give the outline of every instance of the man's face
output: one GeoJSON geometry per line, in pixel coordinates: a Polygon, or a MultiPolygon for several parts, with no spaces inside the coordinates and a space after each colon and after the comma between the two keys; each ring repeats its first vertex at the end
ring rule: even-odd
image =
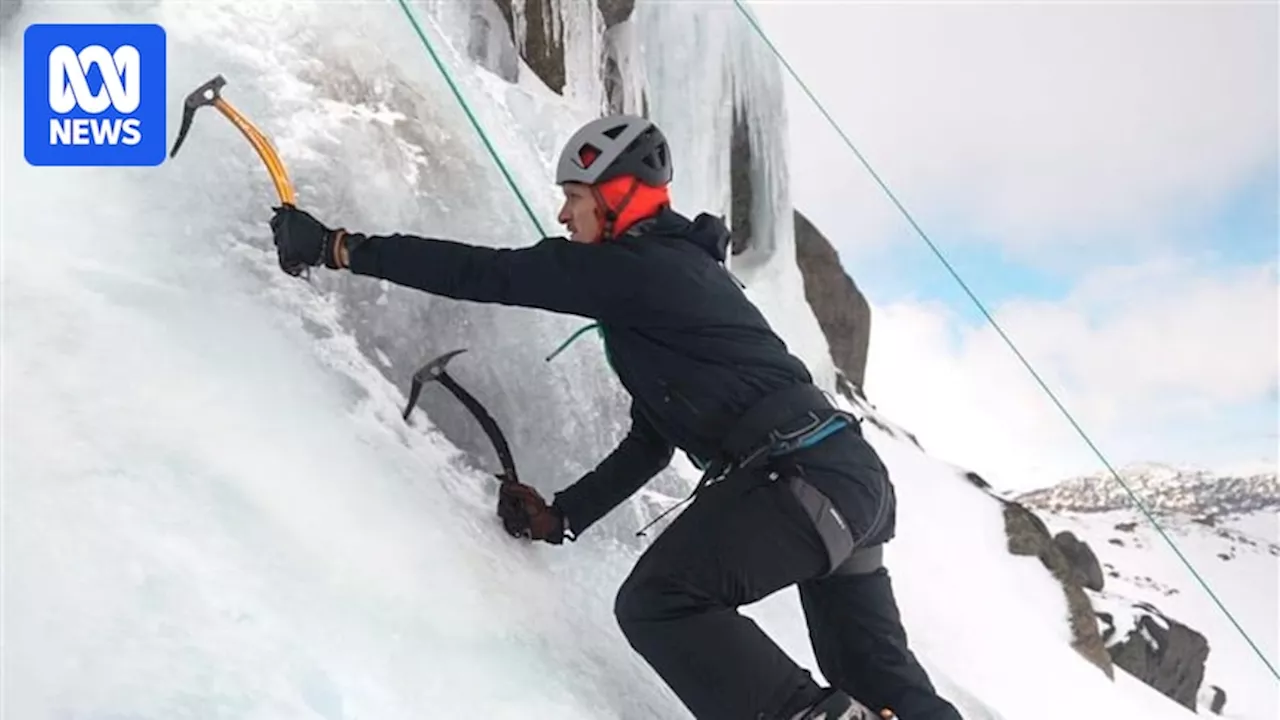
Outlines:
{"type": "Polygon", "coordinates": [[[603,223],[599,205],[589,186],[577,183],[565,183],[562,187],[565,198],[557,220],[566,227],[570,234],[570,241],[592,245],[600,240],[603,223]]]}

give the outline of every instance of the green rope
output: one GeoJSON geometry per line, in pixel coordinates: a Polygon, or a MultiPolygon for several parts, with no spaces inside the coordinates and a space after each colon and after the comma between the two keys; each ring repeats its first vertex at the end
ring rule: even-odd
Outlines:
{"type": "Polygon", "coordinates": [[[465,113],[522,205],[524,209],[542,237],[546,235],[539,220],[496,150],[455,83],[451,75],[431,44],[413,12],[405,0],[397,0],[435,64],[442,74],[465,113]]]}
{"type": "MultiPolygon", "coordinates": [[[[536,228],[541,237],[547,236],[541,224],[503,161],[487,135],[443,62],[434,48],[406,0],[397,0],[423,45],[450,87],[455,97],[536,228]]],[[[583,327],[574,333],[545,359],[549,362],[586,331],[594,328],[603,341],[605,337],[604,328],[597,323],[583,327]]],[[[610,367],[616,373],[606,342],[604,347],[606,361],[610,367]]]]}
{"type": "Polygon", "coordinates": [[[1159,533],[1274,676],[1280,680],[1280,674],[1250,636],[1245,631],[1141,500],[1136,495],[1056,396],[956,271],[937,247],[871,166],[843,130],[783,56],[756,21],[739,0],[734,0],[735,5],[765,43],[889,198],[924,241],[1035,380],[1159,533]]]}
{"type": "Polygon", "coordinates": [[[554,350],[550,355],[545,358],[545,361],[550,362],[566,348],[584,333],[594,329],[599,331],[600,327],[598,323],[594,323],[582,327],[573,333],[554,350]]]}

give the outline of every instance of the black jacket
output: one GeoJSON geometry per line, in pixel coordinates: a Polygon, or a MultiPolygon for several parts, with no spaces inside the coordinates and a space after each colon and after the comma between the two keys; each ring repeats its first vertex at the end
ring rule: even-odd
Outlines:
{"type": "Polygon", "coordinates": [[[723,265],[730,234],[721,220],[704,213],[692,221],[668,209],[615,240],[589,245],[553,237],[521,249],[497,249],[405,235],[370,236],[350,253],[350,270],[454,299],[537,308],[598,320],[609,362],[632,397],[630,432],[613,452],[578,482],[557,494],[555,501],[577,535],[635,492],[668,464],[676,447],[698,460],[715,457],[726,429],[761,397],[786,386],[812,382],[804,363],[793,356],[723,265]]]}

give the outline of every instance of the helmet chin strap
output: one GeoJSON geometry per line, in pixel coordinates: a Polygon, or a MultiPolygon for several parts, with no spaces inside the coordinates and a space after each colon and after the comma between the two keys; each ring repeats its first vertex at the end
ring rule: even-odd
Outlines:
{"type": "Polygon", "coordinates": [[[610,208],[604,198],[597,185],[591,186],[592,192],[599,206],[603,208],[604,224],[601,236],[602,240],[612,239],[614,235],[614,226],[619,216],[629,204],[640,184],[638,178],[633,178],[631,185],[616,209],[610,208]]]}

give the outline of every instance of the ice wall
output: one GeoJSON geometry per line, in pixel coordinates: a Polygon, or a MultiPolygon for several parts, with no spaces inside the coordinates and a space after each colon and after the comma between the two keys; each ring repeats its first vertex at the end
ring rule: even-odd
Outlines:
{"type": "MultiPolygon", "coordinates": [[[[786,175],[781,79],[776,64],[735,7],[729,4],[638,2],[630,19],[606,33],[595,2],[545,2],[541,18],[564,45],[566,85],[563,96],[551,92],[529,71],[511,83],[473,60],[476,13],[485,14],[484,57],[500,66],[518,61],[504,45],[505,28],[495,28],[493,4],[410,2],[412,9],[538,219],[531,221],[399,6],[222,2],[97,5],[63,13],[78,19],[115,14],[159,19],[169,31],[170,128],[177,128],[180,97],[219,72],[229,80],[224,95],[273,138],[297,186],[300,204],[328,224],[362,231],[419,233],[493,246],[521,246],[561,230],[554,220],[560,198],[551,174],[561,144],[579,124],[599,114],[605,106],[602,58],[611,41],[632,111],[645,108],[671,138],[676,166],[674,193],[677,210],[728,215],[730,135],[735,111],[750,118],[757,237],[750,252],[733,258],[732,267],[790,345],[829,391],[834,386],[826,342],[806,306],[794,250],[786,175]]],[[[459,347],[471,349],[450,367],[459,380],[486,404],[505,430],[527,480],[549,493],[568,484],[604,456],[626,430],[626,398],[604,362],[598,340],[588,335],[550,364],[544,356],[587,320],[536,311],[451,301],[364,278],[319,270],[308,289],[326,300],[333,316],[391,381],[403,388],[421,362],[459,347]]],[[[157,169],[135,171],[138,178],[161,177],[200,197],[211,216],[208,232],[250,257],[264,280],[276,273],[266,221],[275,197],[258,159],[230,125],[213,113],[198,120],[179,157],[157,169]]],[[[496,469],[490,446],[470,416],[441,388],[431,387],[420,403],[435,424],[487,469],[496,469]]],[[[643,519],[619,512],[600,529],[626,539],[643,519]]],[[[668,472],[653,487],[678,496],[684,482],[668,472]]],[[[516,23],[528,17],[526,2],[513,4],[516,23]]],[[[39,6],[23,10],[56,17],[55,8],[39,6]]],[[[322,337],[329,332],[301,318],[304,327],[322,337]]]]}
{"type": "MultiPolygon", "coordinates": [[[[300,204],[331,225],[372,232],[411,232],[494,246],[521,246],[537,241],[539,232],[559,233],[555,218],[560,198],[551,174],[561,144],[579,124],[599,114],[606,104],[601,59],[611,41],[632,111],[646,109],[670,137],[675,155],[677,210],[728,215],[730,135],[735,112],[750,118],[757,237],[750,252],[733,258],[732,267],[790,345],[828,390],[834,390],[829,350],[806,304],[794,252],[786,173],[781,80],[776,63],[732,4],[639,2],[629,20],[606,34],[594,3],[551,2],[539,14],[564,45],[566,88],[558,96],[524,68],[515,84],[472,59],[476,12],[488,19],[482,46],[503,61],[505,30],[493,27],[494,6],[445,3],[409,4],[481,126],[537,216],[531,221],[399,7],[343,9],[327,5],[161,4],[172,38],[199,51],[174,53],[169,86],[174,99],[219,71],[229,78],[226,94],[272,135],[299,187],[300,204]],[[218,32],[190,31],[211,24],[218,32]]],[[[311,284],[390,380],[403,387],[421,362],[456,348],[470,348],[450,369],[487,406],[505,429],[526,480],[550,493],[574,480],[606,454],[626,430],[626,399],[590,335],[548,365],[544,356],[586,320],[537,311],[455,302],[364,278],[318,271],[311,284]]],[[[232,129],[209,117],[198,124],[179,159],[162,172],[214,167],[245,182],[208,189],[228,211],[225,227],[236,246],[261,256],[263,274],[274,272],[265,222],[271,197],[265,173],[232,129]]],[[[435,424],[487,469],[496,469],[490,446],[471,417],[441,388],[426,391],[421,404],[435,424]]],[[[599,531],[626,540],[645,518],[621,512],[603,522],[599,531]]],[[[658,491],[681,495],[686,481],[668,472],[652,485],[658,491]]],[[[513,5],[517,26],[528,18],[526,3],[513,5]]]]}

